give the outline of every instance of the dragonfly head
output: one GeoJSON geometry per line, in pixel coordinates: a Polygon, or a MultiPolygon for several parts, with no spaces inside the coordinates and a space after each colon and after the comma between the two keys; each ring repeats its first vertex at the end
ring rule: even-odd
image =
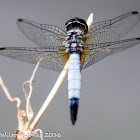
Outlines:
{"type": "Polygon", "coordinates": [[[68,20],[65,25],[65,30],[68,31],[72,30],[73,29],[81,29],[79,30],[83,31],[84,35],[85,34],[88,32],[88,28],[87,24],[84,20],[77,17],[75,17],[75,18],[68,20]]]}

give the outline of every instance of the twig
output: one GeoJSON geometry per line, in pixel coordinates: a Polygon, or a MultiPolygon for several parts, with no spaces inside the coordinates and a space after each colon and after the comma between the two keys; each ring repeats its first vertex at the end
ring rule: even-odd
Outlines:
{"type": "MultiPolygon", "coordinates": [[[[22,88],[25,99],[27,102],[28,95],[25,88],[26,84],[29,84],[30,81],[28,80],[29,81],[25,81],[23,84],[22,88]]],[[[35,82],[35,80],[31,81],[34,82],[35,82]]]]}
{"type": "MultiPolygon", "coordinates": [[[[26,81],[24,82],[22,87],[24,96],[27,103],[27,101],[28,95],[25,88],[26,84],[29,84],[30,82],[31,81],[26,81]]],[[[32,108],[30,104],[30,101],[28,106],[29,110],[30,114],[29,112],[30,117],[28,118],[32,118],[34,114],[32,108]]],[[[32,82],[34,82],[33,80],[32,82]]]]}
{"type": "Polygon", "coordinates": [[[3,81],[0,75],[0,84],[2,88],[4,91],[4,92],[9,100],[12,102],[17,102],[17,108],[20,108],[21,102],[21,101],[18,97],[14,98],[12,98],[10,94],[3,81]]]}
{"type": "MultiPolygon", "coordinates": [[[[12,102],[17,102],[17,108],[18,114],[17,112],[18,124],[18,128],[16,130],[16,134],[19,132],[23,132],[26,125],[26,123],[24,123],[24,119],[26,116],[26,112],[23,110],[21,110],[20,105],[21,105],[21,101],[18,97],[14,98],[12,98],[9,92],[2,79],[0,75],[0,84],[2,88],[4,91],[4,92],[9,100],[12,102]]],[[[14,139],[16,140],[17,139],[17,135],[14,139]]]]}
{"type": "MultiPolygon", "coordinates": [[[[32,90],[33,88],[32,87],[33,78],[34,78],[36,72],[39,65],[42,60],[42,59],[46,58],[46,57],[41,58],[40,60],[37,62],[36,66],[29,81],[29,88],[30,88],[29,95],[28,94],[27,103],[26,103],[26,113],[27,113],[27,117],[29,121],[32,119],[33,116],[33,114],[31,114],[31,112],[29,111],[29,108],[31,111],[30,102],[29,101],[30,101],[30,98],[32,93],[32,90]]],[[[33,112],[32,113],[33,113],[33,112]]]]}

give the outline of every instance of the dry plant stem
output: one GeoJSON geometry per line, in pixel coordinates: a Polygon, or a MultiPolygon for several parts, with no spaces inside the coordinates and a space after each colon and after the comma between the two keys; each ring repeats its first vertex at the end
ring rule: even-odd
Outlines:
{"type": "Polygon", "coordinates": [[[17,102],[17,108],[20,108],[21,102],[21,100],[20,99],[16,97],[17,98],[12,98],[10,94],[3,81],[0,75],[0,84],[6,95],[8,99],[12,102],[17,102]]]}
{"type": "MultiPolygon", "coordinates": [[[[20,129],[16,129],[15,134],[18,134],[19,130],[20,129]]],[[[17,140],[17,136],[16,137],[15,135],[14,140],[17,140]]]]}
{"type": "MultiPolygon", "coordinates": [[[[18,128],[16,129],[16,133],[20,132],[18,131],[22,132],[23,129],[24,131],[24,125],[25,127],[24,123],[24,119],[26,116],[26,112],[25,111],[20,109],[21,101],[20,99],[16,97],[17,98],[12,98],[9,92],[2,79],[0,75],[0,84],[4,91],[7,97],[11,102],[15,102],[16,100],[17,104],[17,108],[18,112],[17,116],[18,120],[18,128]]],[[[15,140],[18,138],[16,137],[13,139],[15,140]]]]}
{"type": "MultiPolygon", "coordinates": [[[[24,96],[27,103],[27,101],[28,95],[25,88],[25,85],[30,83],[30,81],[26,81],[24,82],[22,87],[24,96]]],[[[28,105],[29,109],[30,114],[29,112],[30,115],[30,118],[32,118],[34,114],[32,108],[30,104],[30,101],[29,103],[29,107],[28,105]]],[[[33,80],[32,82],[34,82],[33,80]]]]}
{"type": "MultiPolygon", "coordinates": [[[[32,120],[33,114],[31,116],[30,112],[31,106],[30,105],[30,101],[29,103],[32,92],[33,88],[32,87],[33,78],[34,78],[36,72],[39,65],[42,60],[43,59],[47,57],[44,57],[40,59],[36,65],[36,66],[29,81],[29,87],[30,89],[29,94],[27,99],[26,108],[27,117],[30,122],[31,118],[32,120]]],[[[32,113],[33,113],[33,112],[32,111],[32,113]]]]}
{"type": "MultiPolygon", "coordinates": [[[[25,88],[26,84],[29,84],[29,81],[26,81],[24,82],[22,87],[24,96],[26,101],[27,101],[28,95],[25,88]]],[[[35,82],[35,80],[31,81],[34,82],[35,82]]]]}

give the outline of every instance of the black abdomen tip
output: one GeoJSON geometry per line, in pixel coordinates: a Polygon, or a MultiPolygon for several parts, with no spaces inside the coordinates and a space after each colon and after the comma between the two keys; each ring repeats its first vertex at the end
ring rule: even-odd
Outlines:
{"type": "Polygon", "coordinates": [[[24,20],[20,18],[21,19],[16,20],[19,22],[22,22],[24,20]]]}
{"type": "Polygon", "coordinates": [[[73,98],[69,100],[70,109],[71,117],[72,124],[74,125],[76,121],[77,117],[78,108],[79,104],[79,99],[77,98],[73,98]]]}
{"type": "Polygon", "coordinates": [[[132,14],[138,14],[138,12],[137,11],[133,11],[132,14]]]}

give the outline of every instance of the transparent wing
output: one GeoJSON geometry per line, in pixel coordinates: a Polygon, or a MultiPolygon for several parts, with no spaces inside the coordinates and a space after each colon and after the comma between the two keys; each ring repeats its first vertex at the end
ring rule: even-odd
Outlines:
{"type": "Polygon", "coordinates": [[[113,19],[100,22],[93,24],[89,32],[85,38],[85,44],[90,44],[101,43],[117,41],[118,40],[128,33],[138,22],[140,19],[140,15],[139,13],[135,11],[134,13],[134,11],[122,15],[113,19]]]}
{"type": "Polygon", "coordinates": [[[49,45],[50,46],[62,46],[65,39],[66,34],[65,31],[60,28],[56,26],[45,24],[39,24],[35,22],[29,20],[23,19],[18,19],[17,24],[19,28],[28,39],[29,39],[40,47],[45,47],[49,45]]]}
{"type": "Polygon", "coordinates": [[[82,69],[86,68],[99,61],[105,57],[113,54],[127,49],[136,45],[140,43],[140,38],[131,38],[133,39],[129,39],[113,42],[102,43],[94,44],[90,44],[85,46],[84,49],[83,55],[84,59],[82,66],[82,69]]]}
{"type": "Polygon", "coordinates": [[[58,72],[62,70],[68,58],[67,59],[67,54],[65,52],[65,48],[64,46],[58,47],[52,47],[44,48],[46,47],[38,48],[40,47],[34,48],[18,47],[12,47],[0,48],[0,55],[4,55],[4,56],[19,60],[29,62],[35,64],[41,59],[39,58],[44,58],[41,62],[39,66],[50,70],[58,71],[58,72]]]}

